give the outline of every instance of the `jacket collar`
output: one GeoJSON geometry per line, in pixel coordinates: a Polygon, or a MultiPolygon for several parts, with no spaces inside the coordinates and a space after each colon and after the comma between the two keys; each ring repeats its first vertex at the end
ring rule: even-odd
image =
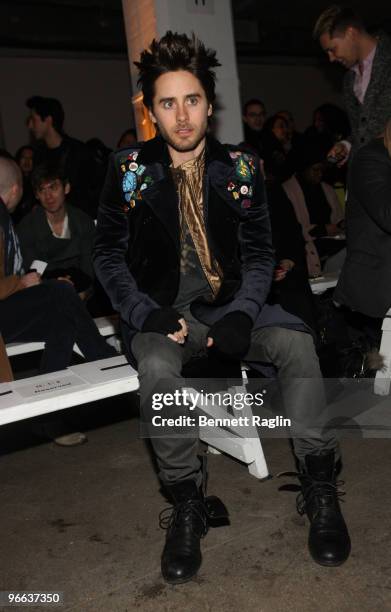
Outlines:
{"type": "MultiPolygon", "coordinates": [[[[146,167],[143,174],[151,180],[141,193],[143,201],[145,200],[161,221],[174,241],[178,252],[180,248],[179,239],[179,224],[177,196],[174,183],[169,170],[171,160],[166,143],[160,135],[144,143],[137,155],[137,165],[146,167]]],[[[231,176],[235,171],[234,164],[229,154],[229,149],[210,136],[206,137],[206,150],[205,165],[206,173],[214,185],[225,186],[231,176]]],[[[224,187],[221,191],[226,198],[229,194],[224,187]]]]}

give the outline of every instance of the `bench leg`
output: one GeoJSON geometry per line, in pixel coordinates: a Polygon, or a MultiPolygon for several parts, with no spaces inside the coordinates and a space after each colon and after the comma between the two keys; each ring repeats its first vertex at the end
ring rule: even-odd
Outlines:
{"type": "MultiPolygon", "coordinates": [[[[254,459],[254,461],[248,465],[249,474],[259,479],[264,479],[268,477],[269,473],[267,465],[257,427],[254,425],[252,428],[252,437],[247,439],[251,446],[254,459]]],[[[245,405],[242,410],[239,411],[243,417],[248,417],[250,423],[254,414],[250,406],[245,405]]],[[[245,380],[247,379],[247,375],[245,375],[245,380]]],[[[239,391],[243,391],[243,389],[238,389],[239,391]]]]}
{"type": "MultiPolygon", "coordinates": [[[[243,428],[237,427],[232,427],[229,431],[219,427],[204,427],[200,429],[200,439],[208,445],[208,452],[215,454],[219,454],[222,452],[239,460],[248,465],[249,474],[259,479],[264,479],[268,477],[269,473],[258,432],[256,426],[249,425],[244,428],[248,437],[243,436],[243,428]]],[[[216,406],[206,406],[202,405],[202,411],[213,418],[217,418],[222,417],[226,418],[230,416],[228,412],[216,406]]],[[[240,417],[248,417],[248,422],[252,423],[252,411],[250,406],[244,406],[242,410],[234,409],[231,418],[240,417]]],[[[243,387],[236,387],[230,390],[231,394],[236,393],[243,393],[243,387]]]]}
{"type": "Polygon", "coordinates": [[[374,393],[378,395],[388,395],[390,391],[391,375],[391,331],[383,331],[380,349],[379,352],[384,357],[384,361],[385,367],[381,370],[376,373],[374,385],[374,393]]]}
{"type": "Polygon", "coordinates": [[[210,454],[220,455],[221,453],[220,451],[213,447],[209,445],[208,444],[207,451],[210,454]]]}

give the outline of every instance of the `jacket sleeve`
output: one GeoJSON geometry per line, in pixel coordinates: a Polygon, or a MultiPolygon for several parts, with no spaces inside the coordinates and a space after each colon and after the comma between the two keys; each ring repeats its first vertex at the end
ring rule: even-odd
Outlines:
{"type": "Polygon", "coordinates": [[[265,187],[260,168],[258,158],[256,165],[257,170],[254,181],[255,187],[254,195],[251,206],[243,210],[243,216],[239,226],[239,237],[242,281],[241,286],[234,298],[227,313],[238,310],[247,314],[255,322],[265,303],[270,290],[275,262],[270,222],[265,187]]]}
{"type": "Polygon", "coordinates": [[[36,235],[34,231],[31,231],[32,224],[33,222],[33,218],[30,213],[18,224],[16,231],[18,236],[22,256],[23,260],[24,269],[27,270],[31,267],[31,263],[36,259],[39,259],[36,255],[36,250],[35,243],[36,235]]]}
{"type": "Polygon", "coordinates": [[[272,232],[272,240],[276,252],[275,254],[277,261],[284,259],[289,259],[295,262],[295,264],[303,264],[305,261],[305,243],[301,226],[297,220],[293,206],[285,191],[280,184],[271,188],[268,193],[269,209],[272,232]]]}
{"type": "MultiPolygon", "coordinates": [[[[81,228],[80,243],[79,267],[89,278],[93,279],[94,275],[94,271],[92,263],[92,253],[94,244],[95,232],[95,225],[91,218],[87,214],[81,214],[79,227],[81,228]]],[[[79,212],[83,213],[83,211],[79,212]]]]}
{"type": "Polygon", "coordinates": [[[5,275],[5,268],[4,237],[2,231],[0,227],[0,301],[8,297],[17,291],[22,290],[23,288],[19,275],[5,275]]]}
{"type": "Polygon", "coordinates": [[[353,86],[352,80],[351,82],[352,77],[349,73],[349,71],[347,71],[343,79],[342,92],[344,103],[344,107],[348,113],[350,126],[350,130],[349,134],[343,137],[343,141],[346,141],[351,147],[353,143],[352,124],[352,118],[350,110],[351,104],[351,90],[353,86]]]}
{"type": "Polygon", "coordinates": [[[159,308],[158,304],[147,295],[139,290],[135,280],[129,270],[126,260],[129,239],[128,216],[123,209],[123,197],[120,187],[120,179],[115,163],[115,153],[110,156],[109,164],[98,213],[95,243],[93,251],[93,259],[95,271],[98,278],[108,295],[114,308],[120,313],[121,318],[135,328],[141,330],[145,319],[152,310],[159,308]]]}
{"type": "Polygon", "coordinates": [[[350,174],[350,188],[352,194],[363,207],[366,212],[383,231],[391,234],[391,203],[390,199],[391,189],[391,161],[384,147],[384,153],[367,146],[359,150],[353,159],[350,174]]]}

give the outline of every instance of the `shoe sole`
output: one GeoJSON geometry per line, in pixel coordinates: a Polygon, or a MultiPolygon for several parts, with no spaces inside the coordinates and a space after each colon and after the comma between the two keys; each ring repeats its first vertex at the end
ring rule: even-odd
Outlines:
{"type": "Polygon", "coordinates": [[[347,557],[347,558],[337,563],[335,563],[321,562],[313,558],[312,558],[314,562],[318,565],[325,567],[338,567],[342,565],[347,561],[349,557],[347,557]]]}
{"type": "Polygon", "coordinates": [[[61,436],[57,438],[53,439],[53,441],[57,446],[66,447],[72,447],[79,446],[86,443],[89,440],[85,434],[71,434],[69,435],[61,436]]]}
{"type": "Polygon", "coordinates": [[[197,574],[195,574],[190,577],[185,579],[171,580],[167,579],[163,574],[163,579],[164,579],[166,583],[174,585],[183,584],[188,582],[192,580],[197,574]]]}

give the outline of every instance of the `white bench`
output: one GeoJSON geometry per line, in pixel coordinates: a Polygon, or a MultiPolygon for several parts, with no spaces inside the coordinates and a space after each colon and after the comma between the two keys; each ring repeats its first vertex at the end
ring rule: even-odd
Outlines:
{"type": "Polygon", "coordinates": [[[322,294],[328,289],[336,286],[338,279],[339,273],[325,273],[320,276],[309,280],[311,288],[313,294],[318,295],[322,294]]]}
{"type": "Polygon", "coordinates": [[[384,370],[377,371],[374,384],[374,392],[378,395],[388,395],[390,391],[391,379],[391,307],[386,314],[382,324],[382,337],[379,352],[384,357],[384,370]]]}
{"type": "MultiPolygon", "coordinates": [[[[250,406],[244,405],[242,409],[236,409],[232,406],[232,417],[223,409],[216,405],[206,406],[202,405],[202,412],[213,418],[224,418],[231,417],[231,420],[240,417],[247,418],[248,425],[242,427],[234,425],[230,425],[229,431],[220,427],[215,426],[204,426],[199,429],[199,438],[208,445],[208,451],[213,454],[217,454],[223,452],[246,464],[251,475],[262,480],[270,477],[258,431],[256,426],[252,424],[252,418],[253,414],[250,406]]],[[[235,386],[229,390],[232,397],[236,393],[246,393],[246,388],[235,386]]],[[[244,383],[247,378],[245,371],[243,371],[244,383]]]]}
{"type": "MultiPolygon", "coordinates": [[[[138,390],[138,374],[127,362],[124,355],[112,358],[69,367],[65,370],[51,374],[43,375],[8,383],[0,384],[0,425],[28,418],[128,392],[138,390]]],[[[210,452],[223,452],[247,464],[250,474],[260,479],[268,477],[269,473],[256,427],[252,428],[251,437],[245,438],[239,429],[235,433],[212,427],[201,432],[200,439],[208,445],[210,452]]],[[[8,357],[44,349],[44,343],[13,343],[6,346],[8,357]]],[[[117,332],[118,320],[116,316],[94,319],[102,336],[110,336],[117,332]]],[[[247,406],[239,415],[252,417],[251,409],[247,406]]],[[[209,415],[217,417],[213,408],[209,415]]],[[[75,351],[80,353],[76,345],[75,351]]],[[[225,419],[228,414],[224,412],[225,419]]]]}
{"type": "Polygon", "coordinates": [[[0,384],[0,426],[9,423],[68,408],[101,399],[137,390],[139,385],[137,372],[129,365],[125,357],[121,356],[96,361],[70,367],[64,370],[52,373],[0,384]]]}

